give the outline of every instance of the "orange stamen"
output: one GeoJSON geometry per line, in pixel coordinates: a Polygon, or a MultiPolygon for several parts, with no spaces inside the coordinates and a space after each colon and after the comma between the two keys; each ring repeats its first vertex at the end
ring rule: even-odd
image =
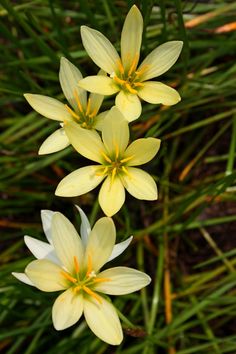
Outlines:
{"type": "Polygon", "coordinates": [[[117,65],[119,70],[121,74],[124,74],[124,68],[120,60],[119,60],[117,65]]]}
{"type": "Polygon", "coordinates": [[[143,87],[144,85],[144,84],[140,82],[135,82],[137,83],[133,83],[133,86],[138,87],[143,87]]]}
{"type": "Polygon", "coordinates": [[[119,161],[122,163],[124,163],[130,160],[135,156],[133,154],[132,156],[125,158],[119,161]]]}
{"type": "Polygon", "coordinates": [[[101,304],[102,302],[101,297],[99,296],[89,288],[84,285],[83,284],[82,288],[85,292],[93,297],[101,304]]]}
{"type": "Polygon", "coordinates": [[[68,280],[72,282],[72,283],[76,283],[77,281],[77,279],[76,279],[67,273],[63,271],[59,272],[68,280]]]}
{"type": "Polygon", "coordinates": [[[121,79],[116,76],[114,76],[113,79],[118,83],[122,85],[126,83],[126,81],[121,79]]]}
{"type": "Polygon", "coordinates": [[[138,59],[138,54],[136,53],[133,60],[130,68],[128,72],[128,76],[130,76],[133,72],[135,69],[137,65],[138,59]]]}
{"type": "Polygon", "coordinates": [[[128,82],[125,82],[125,85],[129,92],[133,94],[137,94],[137,90],[133,89],[128,82]]]}
{"type": "Polygon", "coordinates": [[[90,276],[89,275],[92,271],[93,270],[92,267],[92,260],[91,255],[88,255],[88,264],[86,276],[90,276]]]}
{"type": "Polygon", "coordinates": [[[126,167],[123,166],[121,167],[124,173],[128,175],[129,178],[133,178],[132,177],[126,168],[126,167]]]}
{"type": "Polygon", "coordinates": [[[79,98],[77,90],[75,88],[74,92],[74,96],[76,100],[76,102],[80,111],[82,112],[80,113],[83,113],[83,109],[80,101],[79,98]]]}
{"type": "Polygon", "coordinates": [[[117,160],[119,156],[119,145],[116,143],[114,143],[115,147],[115,156],[117,160]]]}
{"type": "Polygon", "coordinates": [[[93,279],[94,284],[95,283],[104,282],[111,281],[111,279],[109,278],[97,278],[93,279]]]}
{"type": "Polygon", "coordinates": [[[91,105],[91,100],[89,97],[87,103],[86,115],[88,115],[90,111],[91,105]]]}
{"type": "Polygon", "coordinates": [[[79,264],[78,259],[75,255],[73,258],[75,267],[76,273],[79,273],[79,264]]]}
{"type": "Polygon", "coordinates": [[[101,151],[101,153],[104,158],[107,162],[112,163],[112,161],[105,153],[101,151]]]}
{"type": "Polygon", "coordinates": [[[113,184],[115,177],[117,169],[116,166],[114,169],[113,167],[111,179],[111,184],[113,184]]]}
{"type": "Polygon", "coordinates": [[[80,120],[80,118],[66,103],[65,106],[68,111],[72,116],[78,120],[80,120]]]}
{"type": "Polygon", "coordinates": [[[81,290],[81,286],[79,285],[74,288],[72,289],[76,292],[78,291],[81,290]]]}

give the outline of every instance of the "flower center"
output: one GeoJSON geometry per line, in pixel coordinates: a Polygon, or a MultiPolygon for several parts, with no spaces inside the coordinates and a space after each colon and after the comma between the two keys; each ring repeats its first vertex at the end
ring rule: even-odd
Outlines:
{"type": "Polygon", "coordinates": [[[133,94],[137,94],[138,92],[138,88],[144,86],[140,79],[141,74],[142,74],[145,69],[144,67],[142,70],[137,71],[136,69],[138,62],[138,54],[136,54],[128,70],[125,70],[121,61],[119,60],[118,65],[117,63],[118,70],[119,70],[117,74],[113,73],[111,76],[120,89],[129,93],[133,94]]]}
{"type": "Polygon", "coordinates": [[[74,266],[74,270],[73,275],[65,271],[61,271],[61,273],[65,279],[69,281],[70,285],[76,293],[83,292],[91,296],[96,299],[99,303],[102,303],[102,298],[94,291],[90,288],[93,288],[96,283],[110,281],[110,279],[108,278],[99,278],[96,273],[93,269],[91,256],[88,256],[88,261],[86,273],[81,271],[79,264],[78,259],[75,255],[73,258],[74,266]]]}
{"type": "Polygon", "coordinates": [[[79,124],[84,128],[88,129],[92,129],[93,127],[94,122],[94,118],[97,114],[97,109],[91,109],[91,100],[92,99],[88,98],[87,105],[86,109],[83,109],[83,107],[80,101],[78,94],[76,90],[74,90],[74,97],[76,101],[77,105],[77,109],[76,112],[70,108],[67,104],[65,106],[66,108],[73,118],[74,121],[79,124]]]}

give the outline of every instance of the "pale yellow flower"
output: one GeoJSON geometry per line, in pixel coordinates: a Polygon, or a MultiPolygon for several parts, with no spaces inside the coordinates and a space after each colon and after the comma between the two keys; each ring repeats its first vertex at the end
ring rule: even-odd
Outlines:
{"type": "Polygon", "coordinates": [[[138,199],[145,200],[157,200],[157,187],[153,178],[146,172],[133,166],[142,165],[149,161],[155,156],[159,149],[160,145],[160,140],[152,137],[139,139],[133,142],[128,147],[129,137],[129,130],[128,123],[121,113],[118,108],[114,106],[107,114],[102,129],[102,139],[96,131],[87,130],[82,128],[74,122],[66,122],[65,129],[67,135],[71,143],[80,154],[91,160],[99,163],[99,165],[92,165],[75,170],[63,179],[59,184],[55,193],[56,195],[69,197],[82,195],[90,191],[96,187],[105,179],[99,193],[99,202],[101,207],[106,215],[111,216],[118,212],[125,200],[125,189],[133,196],[138,199]]]}
{"type": "Polygon", "coordinates": [[[39,150],[39,154],[47,154],[62,150],[70,144],[67,136],[64,131],[63,122],[67,120],[73,121],[87,129],[100,129],[102,121],[105,116],[106,112],[98,114],[101,105],[104,97],[103,95],[91,93],[87,101],[87,92],[83,89],[78,87],[78,81],[83,78],[78,68],[73,65],[70,61],[62,57],[60,66],[59,77],[62,90],[70,105],[70,107],[53,98],[47,96],[27,93],[24,96],[33,109],[45,117],[54,120],[61,122],[61,128],[58,129],[53,133],[44,141],[39,150]]]}
{"type": "Polygon", "coordinates": [[[116,105],[125,116],[128,122],[138,118],[141,113],[141,105],[140,98],[150,103],[155,104],[174,105],[180,101],[180,97],[177,91],[170,87],[160,82],[149,80],[159,76],[167,71],[177,61],[183,45],[182,41],[169,41],[159,46],[150,53],[138,67],[142,37],[143,27],[143,21],[142,16],[135,4],[130,10],[126,17],[121,35],[121,58],[111,43],[103,34],[98,31],[85,26],[81,26],[81,33],[83,44],[88,54],[94,62],[110,76],[108,77],[89,76],[79,81],[79,86],[91,92],[99,93],[105,95],[110,95],[118,93],[115,101],[116,105]]]}
{"type": "Polygon", "coordinates": [[[86,240],[81,239],[74,227],[67,218],[58,212],[50,212],[46,214],[50,221],[50,232],[48,237],[50,244],[33,239],[27,241],[27,245],[39,259],[32,261],[26,268],[24,273],[13,273],[18,279],[45,292],[64,291],[57,297],[52,309],[52,318],[54,326],[57,330],[63,330],[75,324],[84,313],[85,319],[91,330],[102,340],[113,345],[119,345],[123,338],[122,328],[115,308],[112,304],[103,294],[114,295],[122,295],[131,293],[140,289],[149,284],[151,280],[147,274],[128,267],[114,267],[103,271],[99,270],[109,261],[114,250],[116,235],[115,227],[112,219],[105,217],[98,220],[86,236],[86,240]]]}

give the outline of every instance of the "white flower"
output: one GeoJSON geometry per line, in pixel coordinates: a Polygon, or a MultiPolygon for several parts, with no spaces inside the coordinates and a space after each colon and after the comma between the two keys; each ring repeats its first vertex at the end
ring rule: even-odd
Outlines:
{"type": "MultiPolygon", "coordinates": [[[[39,150],[39,154],[47,154],[59,151],[70,145],[70,143],[63,127],[63,121],[68,120],[73,121],[87,129],[100,129],[103,119],[107,113],[105,112],[98,114],[98,112],[102,103],[104,96],[99,94],[90,94],[87,101],[87,92],[83,89],[78,87],[78,81],[83,78],[78,68],[77,68],[68,60],[62,57],[60,67],[59,78],[62,90],[71,107],[62,103],[56,99],[47,96],[27,93],[24,96],[33,109],[47,118],[61,122],[61,128],[58,129],[53,133],[44,141],[39,150]]],[[[102,76],[102,71],[98,74],[102,76]]]]}
{"type": "Polygon", "coordinates": [[[169,41],[157,47],[146,57],[142,63],[138,66],[142,38],[143,26],[143,21],[142,16],[135,4],[130,10],[126,17],[121,35],[121,58],[111,43],[103,34],[98,31],[85,26],[81,26],[81,33],[83,44],[88,54],[94,62],[110,76],[108,77],[89,76],[79,81],[79,86],[91,92],[107,95],[117,94],[115,104],[125,116],[128,121],[132,121],[138,118],[141,113],[141,103],[139,98],[150,103],[155,104],[173,105],[179,102],[181,98],[176,90],[160,82],[149,80],[159,76],[167,71],[177,61],[183,45],[182,41],[169,41]]]}
{"type": "Polygon", "coordinates": [[[90,191],[96,187],[105,179],[99,193],[99,203],[104,212],[107,216],[111,216],[118,212],[125,200],[125,189],[133,196],[138,199],[145,200],[157,200],[157,187],[153,178],[146,172],[133,166],[141,165],[149,161],[155,156],[159,149],[160,145],[160,140],[152,137],[148,138],[137,139],[128,146],[129,136],[129,130],[128,123],[123,116],[117,107],[114,106],[107,114],[102,130],[102,139],[96,131],[85,130],[72,122],[66,122],[65,127],[66,133],[75,149],[82,155],[94,161],[99,163],[99,165],[92,165],[77,169],[64,178],[59,184],[56,190],[55,194],[59,196],[66,196],[68,197],[81,195],[90,191]]]}
{"type": "MultiPolygon", "coordinates": [[[[71,326],[79,320],[83,312],[89,328],[101,339],[110,344],[117,345],[121,343],[123,336],[121,325],[115,307],[101,294],[116,295],[121,295],[134,292],[149,284],[151,280],[147,274],[128,267],[116,267],[100,271],[104,264],[110,260],[114,249],[116,234],[113,220],[107,217],[102,218],[97,221],[91,231],[89,224],[84,215],[80,210],[83,222],[81,229],[83,233],[83,239],[80,238],[75,229],[68,219],[59,212],[51,213],[46,211],[47,225],[51,227],[46,229],[46,235],[52,244],[48,245],[56,258],[47,257],[38,257],[42,250],[41,245],[35,243],[31,248],[39,259],[33,261],[25,268],[25,275],[31,284],[43,291],[50,292],[63,290],[54,303],[52,311],[53,326],[58,330],[62,330],[71,326]]],[[[16,273],[12,273],[19,279],[25,281],[16,273]]]]}

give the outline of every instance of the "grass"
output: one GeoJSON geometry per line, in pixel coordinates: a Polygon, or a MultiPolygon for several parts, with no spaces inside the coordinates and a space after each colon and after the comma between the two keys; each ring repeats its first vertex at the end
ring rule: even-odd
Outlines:
{"type": "MultiPolygon", "coordinates": [[[[51,322],[51,308],[55,294],[44,293],[20,283],[11,276],[11,271],[22,271],[32,258],[23,243],[23,235],[27,234],[43,239],[39,213],[42,208],[61,211],[79,227],[79,218],[73,205],[77,203],[87,212],[92,223],[103,214],[98,206],[96,190],[79,198],[59,198],[54,195],[55,188],[63,176],[86,162],[71,148],[52,155],[38,157],[37,152],[42,142],[58,125],[34,113],[22,96],[26,92],[46,94],[63,100],[58,79],[59,61],[61,56],[65,56],[78,66],[84,75],[96,72],[96,68],[83,49],[80,36],[80,26],[86,24],[103,32],[119,49],[119,35],[126,13],[134,1],[69,1],[37,0],[16,2],[7,0],[0,0],[0,51],[0,96],[2,132],[0,138],[1,239],[0,306],[0,352],[10,354],[18,353],[33,354],[39,353],[82,354],[92,353],[197,354],[211,354],[236,353],[235,317],[236,313],[236,246],[234,234],[236,222],[235,169],[236,143],[235,61],[236,39],[235,25],[236,5],[233,1],[220,0],[212,2],[153,0],[134,2],[141,7],[145,25],[142,53],[143,57],[160,43],[176,39],[184,41],[184,49],[179,61],[160,79],[177,88],[183,99],[177,106],[167,107],[144,104],[142,117],[131,124],[132,138],[151,136],[161,138],[162,146],[158,156],[144,168],[157,180],[160,199],[156,202],[137,201],[128,196],[126,204],[114,218],[120,241],[133,234],[134,240],[131,246],[118,260],[119,264],[137,267],[151,275],[153,281],[149,287],[140,292],[113,299],[121,318],[125,339],[119,347],[111,347],[97,339],[88,329],[84,321],[62,332],[55,332],[51,322]]],[[[114,99],[106,98],[104,108],[110,108],[114,99]]]]}

